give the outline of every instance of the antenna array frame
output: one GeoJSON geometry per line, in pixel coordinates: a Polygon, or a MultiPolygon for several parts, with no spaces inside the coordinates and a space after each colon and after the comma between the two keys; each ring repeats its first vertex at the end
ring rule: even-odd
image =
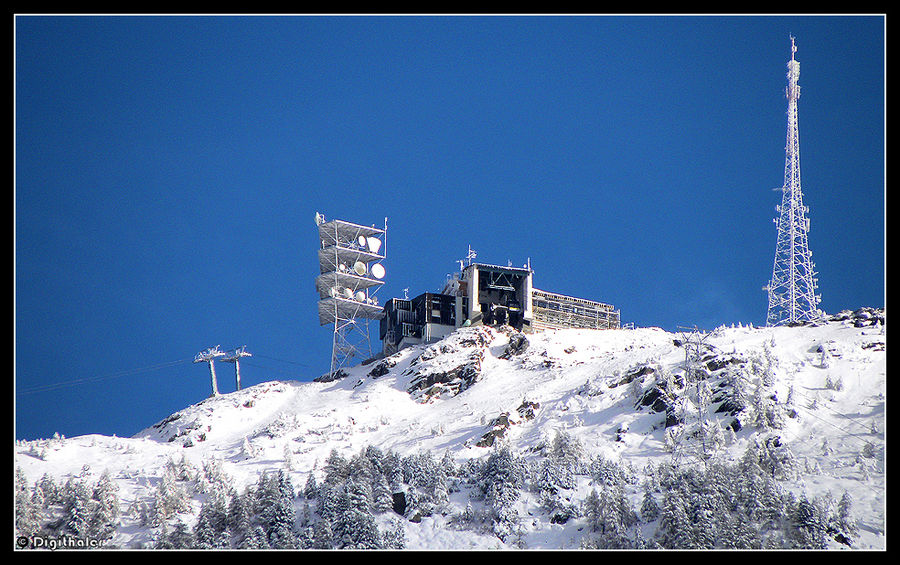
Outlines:
{"type": "Polygon", "coordinates": [[[372,265],[380,265],[385,258],[387,217],[384,221],[384,228],[365,226],[341,220],[326,220],[324,216],[317,213],[316,218],[320,242],[318,254],[320,273],[316,279],[316,289],[319,294],[318,315],[320,325],[333,325],[332,349],[330,373],[334,374],[346,365],[351,358],[361,356],[372,357],[372,351],[369,327],[369,320],[379,320],[383,315],[383,308],[378,305],[377,293],[383,284],[383,272],[379,272],[381,279],[372,274],[372,265]]]}

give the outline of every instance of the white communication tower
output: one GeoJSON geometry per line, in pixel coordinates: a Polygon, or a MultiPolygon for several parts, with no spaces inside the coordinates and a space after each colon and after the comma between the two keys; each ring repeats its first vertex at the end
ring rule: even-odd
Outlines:
{"type": "Polygon", "coordinates": [[[383,228],[365,226],[341,220],[326,220],[322,214],[317,213],[315,218],[319,233],[320,245],[318,253],[320,273],[316,279],[316,289],[319,294],[318,313],[320,325],[333,324],[333,343],[330,373],[333,374],[347,364],[348,360],[354,357],[372,357],[369,329],[369,320],[379,320],[383,315],[383,309],[378,303],[376,293],[384,283],[385,270],[383,265],[387,223],[386,217],[383,228]]]}
{"type": "Polygon", "coordinates": [[[211,396],[218,396],[219,392],[218,391],[214,363],[215,358],[225,356],[225,353],[219,350],[219,346],[218,345],[213,348],[209,348],[197,354],[194,359],[193,363],[207,362],[209,364],[212,392],[211,396]]]}
{"type": "Polygon", "coordinates": [[[246,351],[246,344],[229,352],[222,357],[222,362],[234,363],[235,367],[235,374],[236,390],[241,390],[240,373],[240,359],[243,357],[249,357],[253,355],[246,351]]]}
{"type": "Polygon", "coordinates": [[[788,119],[786,153],[782,202],[775,210],[780,214],[774,221],[777,226],[777,239],[772,278],[764,290],[768,290],[767,326],[775,326],[806,322],[817,319],[822,315],[817,306],[822,298],[816,294],[817,280],[808,244],[809,220],[806,215],[809,211],[809,207],[803,205],[801,188],[798,116],[798,100],[800,96],[799,77],[799,62],[793,57],[797,49],[791,36],[791,59],[787,64],[788,69],[786,95],[788,99],[788,119]]]}

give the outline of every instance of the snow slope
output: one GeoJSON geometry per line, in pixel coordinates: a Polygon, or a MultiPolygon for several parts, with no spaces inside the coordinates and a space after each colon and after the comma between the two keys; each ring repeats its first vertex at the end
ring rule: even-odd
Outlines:
{"type": "MultiPolygon", "coordinates": [[[[15,462],[31,485],[46,473],[61,484],[69,477],[97,478],[105,469],[118,485],[121,508],[151,496],[167,461],[184,458],[196,466],[217,459],[238,488],[255,483],[262,471],[284,468],[288,452],[293,484],[302,487],[309,473],[321,474],[324,461],[334,449],[349,458],[370,444],[405,455],[427,450],[439,458],[447,451],[458,462],[488,455],[490,440],[506,442],[516,453],[528,456],[550,442],[558,429],[578,439],[589,453],[624,462],[637,469],[674,457],[665,447],[666,415],[640,403],[658,374],[678,375],[685,363],[684,335],[650,327],[631,330],[560,330],[527,335],[526,348],[509,350],[513,329],[480,327],[463,328],[434,345],[408,348],[386,359],[348,369],[346,377],[332,382],[268,382],[194,404],[129,438],[94,435],[16,443],[15,462]]],[[[869,324],[865,312],[855,316],[847,314],[820,326],[765,328],[740,327],[720,328],[705,337],[706,371],[720,381],[729,364],[768,362],[774,376],[774,391],[780,400],[792,395],[795,413],[778,432],[802,469],[799,477],[786,482],[786,489],[812,497],[850,492],[861,531],[853,547],[882,549],[886,547],[885,481],[886,337],[882,323],[869,324]]],[[[436,515],[403,524],[409,549],[480,549],[512,547],[494,536],[446,527],[446,518],[436,515]]],[[[578,548],[579,521],[553,525],[538,514],[529,524],[526,540],[528,548],[578,548]]],[[[126,513],[112,543],[124,548],[149,543],[154,534],[126,513]]],[[[758,431],[744,421],[719,456],[739,460],[758,431]]],[[[736,419],[729,412],[714,413],[715,402],[707,414],[725,428],[736,419]]],[[[460,511],[466,500],[450,500],[460,511]]],[[[392,518],[380,517],[383,526],[392,518]]],[[[630,494],[638,507],[638,494],[630,494]]]]}

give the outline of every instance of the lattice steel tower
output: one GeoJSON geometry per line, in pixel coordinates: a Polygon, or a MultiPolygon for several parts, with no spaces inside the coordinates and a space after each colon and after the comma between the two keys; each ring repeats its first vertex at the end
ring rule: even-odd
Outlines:
{"type": "Polygon", "coordinates": [[[809,220],[807,216],[809,208],[802,203],[798,119],[798,100],[800,95],[799,78],[799,62],[793,58],[797,49],[791,36],[791,59],[787,64],[788,69],[786,94],[788,101],[788,119],[784,183],[782,189],[782,203],[775,208],[779,215],[774,220],[777,226],[777,237],[772,278],[766,288],[768,295],[767,325],[774,326],[810,321],[818,318],[821,314],[817,307],[822,297],[815,294],[817,282],[808,242],[809,220]]]}
{"type": "Polygon", "coordinates": [[[332,353],[330,374],[334,375],[354,357],[372,357],[368,320],[381,320],[384,313],[375,295],[384,282],[385,271],[381,261],[385,260],[384,251],[387,226],[387,217],[383,229],[365,226],[341,220],[326,220],[323,215],[316,213],[320,244],[318,255],[320,266],[320,274],[316,279],[316,289],[319,293],[318,312],[320,325],[333,325],[332,353]]]}

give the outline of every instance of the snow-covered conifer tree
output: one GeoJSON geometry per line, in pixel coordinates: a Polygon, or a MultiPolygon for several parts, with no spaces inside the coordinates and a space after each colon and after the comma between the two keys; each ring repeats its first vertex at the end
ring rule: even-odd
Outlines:
{"type": "Polygon", "coordinates": [[[305,498],[310,499],[314,498],[318,496],[318,485],[314,473],[310,472],[307,477],[307,480],[304,487],[303,494],[305,498]]]}
{"type": "Polygon", "coordinates": [[[342,483],[346,480],[350,473],[349,461],[339,453],[336,449],[333,448],[325,462],[324,470],[325,474],[324,483],[329,485],[333,485],[342,483]]]}
{"type": "Polygon", "coordinates": [[[64,525],[67,532],[77,537],[83,537],[89,535],[89,522],[92,510],[90,498],[91,494],[83,479],[70,478],[64,487],[63,494],[64,525]]]}
{"type": "Polygon", "coordinates": [[[108,473],[105,469],[94,488],[92,498],[94,502],[92,514],[89,523],[89,534],[96,539],[108,539],[112,536],[119,524],[120,514],[118,495],[118,487],[111,480],[108,473]]]}
{"type": "Polygon", "coordinates": [[[370,510],[370,503],[368,489],[363,482],[352,479],[347,484],[348,507],[340,518],[342,524],[340,540],[343,548],[352,549],[377,549],[381,547],[381,541],[377,526],[370,510]]]}
{"type": "Polygon", "coordinates": [[[647,523],[654,521],[659,517],[659,507],[654,497],[649,484],[645,482],[644,485],[644,492],[640,511],[642,520],[647,523]]]}
{"type": "Polygon", "coordinates": [[[227,521],[228,529],[231,533],[235,547],[240,547],[252,529],[251,514],[248,505],[249,491],[245,491],[244,495],[236,493],[231,499],[228,506],[227,521]]]}
{"type": "Polygon", "coordinates": [[[826,526],[821,509],[807,499],[805,495],[801,496],[791,513],[791,539],[795,548],[806,549],[826,549],[826,526]]]}
{"type": "Polygon", "coordinates": [[[333,541],[334,536],[330,519],[324,518],[314,524],[313,529],[313,549],[330,549],[334,548],[333,541]]]}
{"type": "Polygon", "coordinates": [[[859,532],[857,522],[852,513],[852,496],[845,490],[838,504],[837,517],[837,521],[840,532],[845,534],[847,537],[852,538],[857,536],[859,532]]]}
{"type": "MultiPolygon", "coordinates": [[[[32,494],[28,486],[27,478],[21,468],[16,467],[14,478],[14,502],[15,528],[17,536],[30,536],[36,533],[40,530],[40,525],[41,508],[33,498],[32,494]]],[[[36,486],[34,490],[39,491],[40,489],[36,486]]]]}

